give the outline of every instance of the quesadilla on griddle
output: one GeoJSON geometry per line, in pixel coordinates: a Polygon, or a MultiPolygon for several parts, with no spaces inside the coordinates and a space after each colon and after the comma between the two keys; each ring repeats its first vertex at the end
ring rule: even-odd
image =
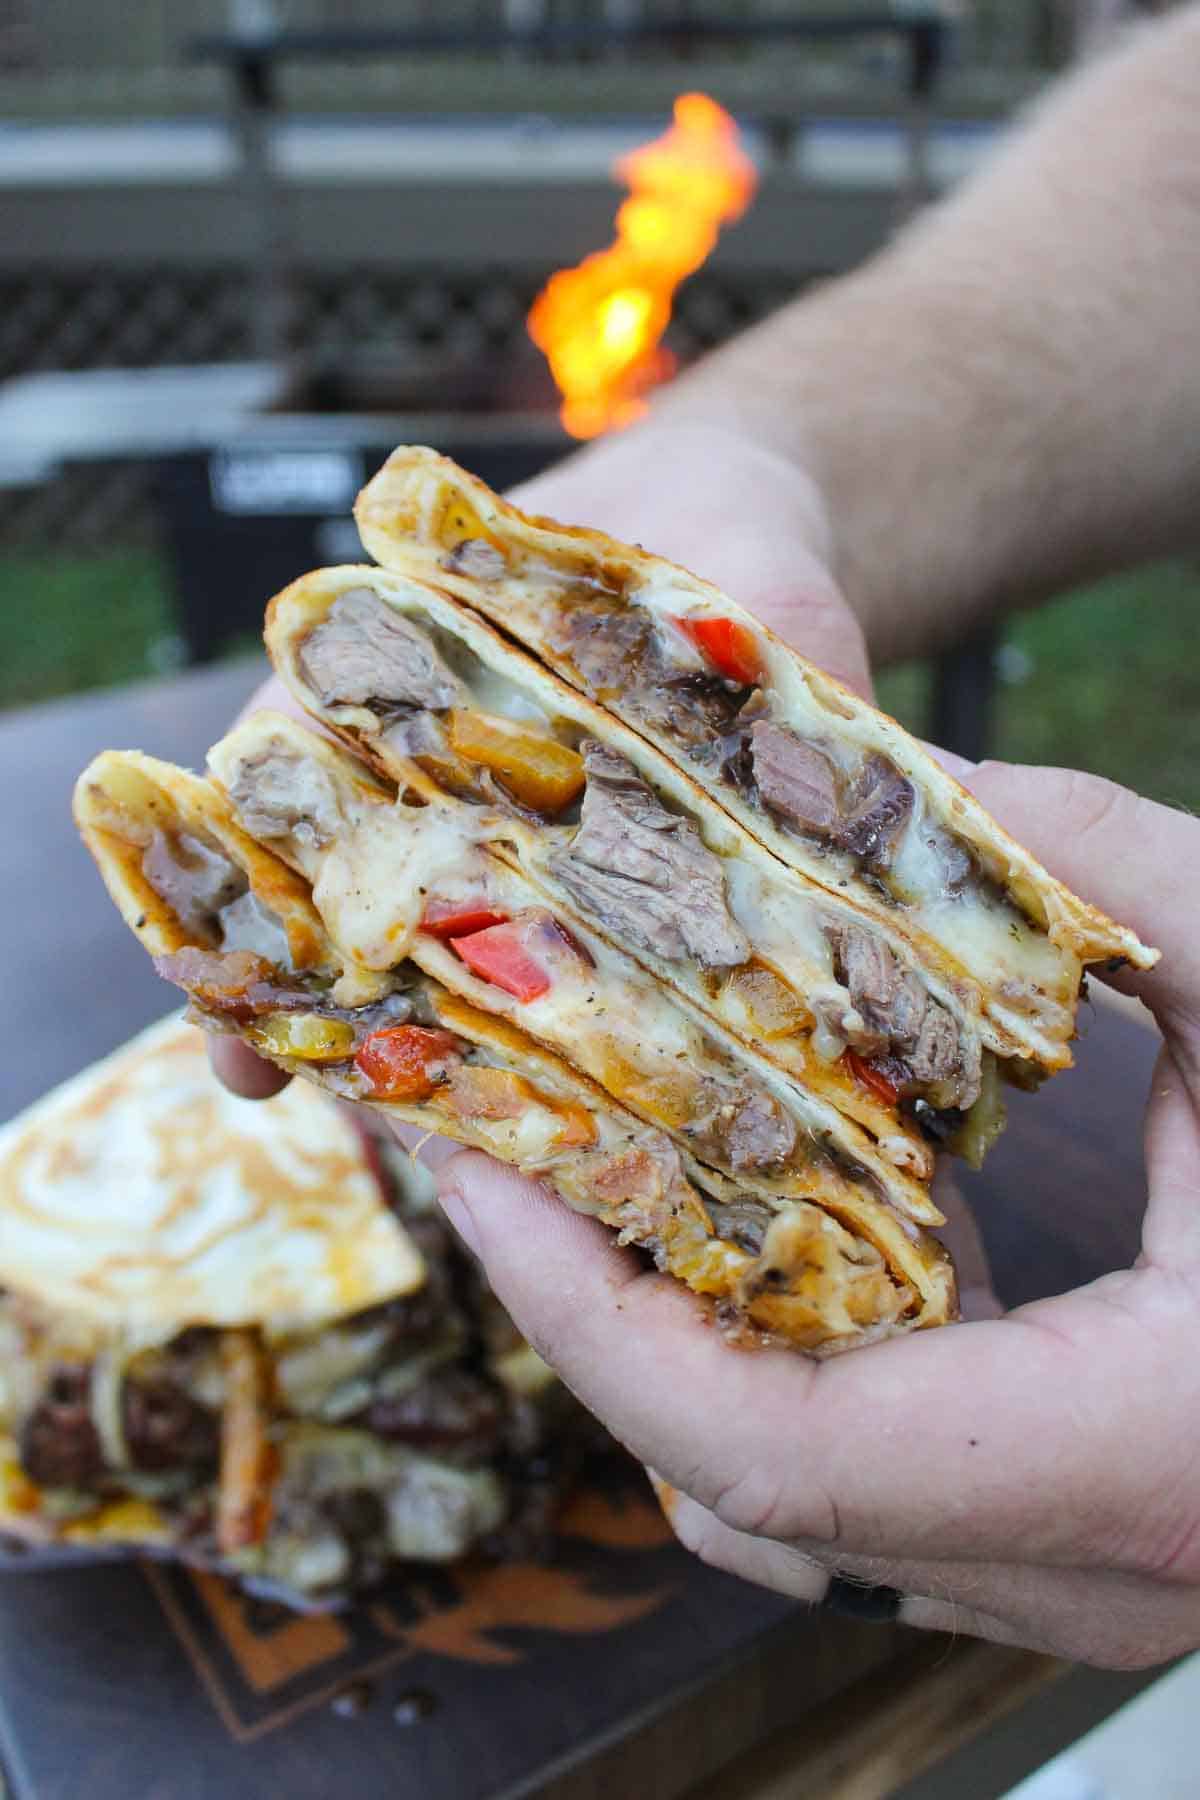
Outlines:
{"type": "Polygon", "coordinates": [[[407,804],[339,750],[280,716],[256,714],[212,753],[229,795],[213,782],[134,753],[105,753],[79,778],[75,815],[117,904],[164,974],[189,992],[198,1023],[239,1034],[270,1059],[339,1095],[483,1149],[549,1181],[570,1204],[599,1216],[698,1293],[713,1297],[730,1331],[764,1331],[803,1348],[829,1351],[879,1335],[943,1322],[954,1314],[954,1279],[942,1249],[920,1226],[941,1221],[923,1186],[882,1160],[863,1131],[765,1062],[747,1063],[709,1024],[573,918],[566,924],[514,867],[490,854],[477,811],[442,798],[407,804]],[[480,930],[457,933],[467,903],[480,930]]]}
{"type": "Polygon", "coordinates": [[[171,1017],[57,1090],[0,1131],[0,1533],[35,1546],[149,1550],[222,1569],[298,1604],[331,1603],[399,1561],[445,1561],[484,1543],[500,1548],[533,1507],[545,1512],[546,1460],[558,1456],[554,1432],[569,1430],[569,1400],[497,1306],[396,1147],[366,1139],[349,1114],[302,1082],[261,1104],[234,1099],[211,1075],[201,1032],[171,1017]]]}
{"type": "Polygon", "coordinates": [[[365,547],[383,566],[443,589],[486,617],[568,682],[657,747],[782,863],[851,901],[864,919],[907,938],[922,966],[948,983],[969,980],[1002,1053],[1051,1071],[1068,1065],[1082,969],[1115,959],[1149,969],[1157,954],[1051,877],[903,728],[811,664],[721,592],[676,564],[598,533],[525,516],[448,460],[422,448],[400,448],[362,492],[355,515],[365,547]]]}

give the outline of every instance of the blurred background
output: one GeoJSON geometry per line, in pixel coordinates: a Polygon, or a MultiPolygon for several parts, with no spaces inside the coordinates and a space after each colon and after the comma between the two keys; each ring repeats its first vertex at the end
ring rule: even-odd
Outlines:
{"type": "MultiPolygon", "coordinates": [[[[664,351],[678,367],[806,286],[868,256],[908,213],[980,165],[1015,115],[1050,78],[1146,7],[1115,0],[955,0],[954,5],[798,5],[781,0],[80,0],[0,0],[0,708],[246,653],[268,594],[306,567],[359,554],[348,511],[355,490],[399,440],[432,442],[500,486],[528,475],[570,447],[546,358],[530,339],[526,316],[548,279],[611,243],[623,187],[614,165],[667,130],[677,96],[702,92],[731,115],[715,132],[754,165],[712,255],[677,269],[664,351]]],[[[1192,652],[1197,569],[1172,564],[1071,595],[942,661],[884,672],[883,702],[913,726],[1008,757],[1092,767],[1173,803],[1200,806],[1200,660],[1192,652]]]]}

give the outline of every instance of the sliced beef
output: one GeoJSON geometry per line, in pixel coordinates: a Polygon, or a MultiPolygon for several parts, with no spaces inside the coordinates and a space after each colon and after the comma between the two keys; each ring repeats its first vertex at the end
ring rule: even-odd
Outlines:
{"type": "Polygon", "coordinates": [[[694,823],[665,808],[627,759],[595,741],[582,746],[587,780],[580,825],[569,847],[552,858],[551,868],[577,902],[632,944],[673,961],[690,957],[707,967],[731,967],[748,960],[749,943],[732,918],[726,902],[722,860],[704,844],[694,823]]]}
{"type": "Polygon", "coordinates": [[[600,699],[628,694],[643,676],[657,674],[653,619],[644,609],[619,602],[616,598],[590,594],[566,605],[561,616],[561,642],[593,696],[600,699]]]}
{"type": "Polygon", "coordinates": [[[797,1146],[797,1127],[775,1098],[764,1090],[746,1086],[734,1098],[726,1094],[719,1098],[708,1118],[685,1128],[697,1156],[739,1174],[780,1172],[787,1166],[797,1146]]]}
{"type": "Polygon", "coordinates": [[[759,799],[787,824],[857,858],[864,868],[878,874],[889,868],[899,836],[914,811],[913,786],[886,757],[873,752],[852,779],[846,780],[829,754],[787,728],[761,719],[751,725],[749,736],[750,757],[759,799]]]}
{"type": "Polygon", "coordinates": [[[560,647],[568,653],[592,696],[603,701],[619,697],[645,723],[664,732],[683,749],[702,752],[727,731],[751,691],[712,673],[683,666],[669,653],[653,615],[641,606],[628,604],[617,596],[590,591],[564,606],[560,628],[560,647]]]}
{"type": "Polygon", "coordinates": [[[461,701],[465,691],[419,626],[391,609],[368,586],[346,590],[305,640],[299,654],[302,671],[324,705],[355,704],[370,706],[382,713],[412,708],[442,710],[461,701]]]}
{"type": "Polygon", "coordinates": [[[144,1379],[131,1376],[125,1383],[122,1396],[123,1432],[133,1467],[151,1473],[216,1465],[219,1448],[219,1420],[214,1412],[187,1393],[181,1385],[165,1375],[144,1379]]]}
{"type": "Polygon", "coordinates": [[[506,559],[502,551],[484,538],[470,538],[462,541],[444,558],[443,566],[451,572],[463,574],[474,580],[491,581],[499,578],[505,574],[507,568],[506,559]]]}
{"type": "Polygon", "coordinates": [[[761,1254],[763,1243],[773,1215],[766,1203],[748,1196],[739,1196],[729,1203],[719,1203],[706,1200],[706,1208],[718,1236],[753,1256],[761,1254]]]}
{"type": "Polygon", "coordinates": [[[839,922],[826,928],[838,980],[847,988],[854,1009],[860,1014],[871,1038],[855,1046],[868,1053],[887,1048],[901,1062],[905,1076],[902,1086],[946,1089],[941,1103],[967,1107],[979,1094],[980,1066],[978,1045],[966,1042],[952,1014],[925,987],[917,975],[902,966],[886,942],[868,928],[839,922]]]}
{"type": "Polygon", "coordinates": [[[760,719],[751,726],[750,741],[754,774],[761,799],[789,822],[822,837],[834,838],[841,820],[837,791],[837,777],[834,765],[825,754],[786,728],[760,719]]]}
{"type": "Polygon", "coordinates": [[[958,1104],[971,1104],[966,1096],[969,1090],[963,1076],[960,1036],[954,1021],[946,1009],[934,1000],[930,1000],[915,1043],[905,1056],[912,1079],[929,1087],[955,1081],[959,1085],[958,1104]]]}
{"type": "Polygon", "coordinates": [[[53,1371],[44,1396],[26,1420],[20,1435],[20,1456],[23,1469],[32,1481],[46,1488],[87,1489],[104,1471],[103,1449],[90,1411],[91,1371],[87,1364],[62,1364],[53,1371]]]}
{"type": "Polygon", "coordinates": [[[184,928],[214,945],[221,941],[219,913],[248,890],[245,875],[220,849],[186,832],[168,834],[158,829],[142,857],[142,873],[155,892],[175,912],[184,928]]]}
{"type": "Polygon", "coordinates": [[[915,797],[912,785],[885,756],[869,755],[853,785],[852,804],[836,831],[834,840],[875,872],[886,870],[890,865],[898,839],[913,811],[915,797]]]}
{"type": "Polygon", "coordinates": [[[440,1454],[451,1452],[480,1461],[492,1457],[500,1447],[504,1428],[504,1403],[501,1394],[486,1380],[463,1369],[450,1369],[433,1375],[405,1393],[375,1399],[369,1410],[366,1423],[375,1434],[418,1450],[440,1454]]]}
{"type": "Polygon", "coordinates": [[[302,843],[319,848],[335,837],[340,821],[340,810],[331,778],[316,759],[302,757],[284,743],[270,744],[259,754],[242,758],[237,765],[228,792],[245,831],[263,840],[292,836],[302,843]]]}

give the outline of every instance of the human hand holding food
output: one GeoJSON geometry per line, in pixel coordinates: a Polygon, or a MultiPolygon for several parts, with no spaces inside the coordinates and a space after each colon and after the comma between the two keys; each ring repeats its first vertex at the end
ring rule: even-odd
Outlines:
{"type": "Polygon", "coordinates": [[[693,1301],[535,1185],[472,1154],[453,1159],[442,1172],[447,1209],[532,1341],[592,1410],[658,1474],[668,1513],[682,1541],[716,1566],[818,1603],[834,1575],[897,1592],[900,1619],[916,1626],[968,1632],[1110,1666],[1152,1665],[1200,1643],[1200,1482],[1195,1445],[1200,1393],[1192,1349],[1200,1327],[1200,1238],[1195,1221],[1200,1164],[1200,964],[1190,923],[1200,866],[1200,825],[1093,777],[987,763],[969,775],[971,789],[1069,882],[1095,895],[1164,948],[1163,970],[1152,977],[1119,976],[1120,985],[1141,990],[1165,1036],[1145,1120],[1148,1203],[1141,1254],[1133,1268],[1007,1314],[813,1364],[782,1354],[731,1356],[713,1332],[698,1329],[693,1301]]]}

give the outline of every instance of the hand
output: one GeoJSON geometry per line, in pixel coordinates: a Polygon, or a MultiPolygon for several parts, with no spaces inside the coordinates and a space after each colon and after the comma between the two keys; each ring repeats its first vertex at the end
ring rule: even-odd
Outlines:
{"type": "Polygon", "coordinates": [[[471,1151],[442,1169],[443,1203],[520,1327],[582,1400],[656,1473],[677,1536],[707,1562],[784,1593],[819,1602],[832,1573],[901,1590],[903,1622],[1017,1643],[1111,1667],[1145,1667],[1200,1645],[1200,949],[1193,924],[1200,877],[1200,824],[1090,776],[983,764],[968,779],[983,802],[1063,878],[1162,947],[1161,971],[1116,983],[1142,995],[1164,1033],[1145,1125],[1148,1206],[1137,1264],[1072,1293],[991,1318],[874,1345],[819,1365],[786,1352],[744,1353],[726,1347],[682,1287],[650,1271],[596,1222],[571,1213],[541,1187],[471,1151]]]}
{"type": "MultiPolygon", "coordinates": [[[[824,565],[828,529],[817,488],[794,464],[727,431],[702,425],[672,426],[653,423],[601,441],[517,490],[512,497],[523,509],[558,518],[562,523],[590,525],[679,561],[723,588],[821,666],[869,698],[871,691],[863,634],[824,565]]],[[[291,1079],[234,1038],[210,1039],[210,1055],[215,1072],[232,1091],[248,1098],[268,1098],[291,1079]]],[[[273,677],[253,695],[242,716],[267,707],[305,717],[280,681],[273,677]]]]}

